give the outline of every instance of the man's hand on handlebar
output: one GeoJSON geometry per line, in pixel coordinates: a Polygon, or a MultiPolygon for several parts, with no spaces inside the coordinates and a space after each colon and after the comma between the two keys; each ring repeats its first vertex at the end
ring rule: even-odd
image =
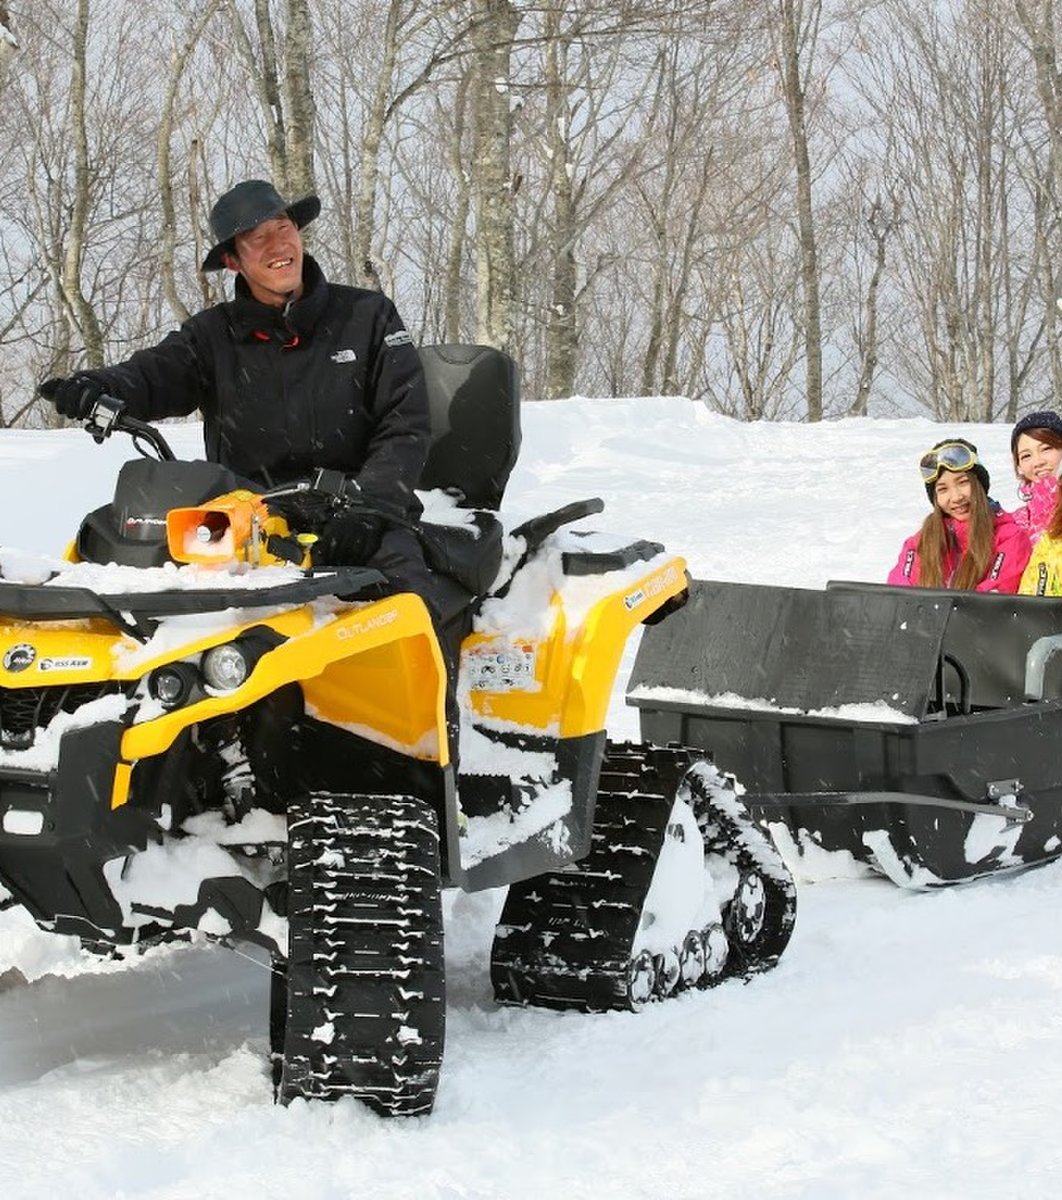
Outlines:
{"type": "Polygon", "coordinates": [[[41,383],[38,388],[38,393],[52,404],[60,415],[75,421],[83,421],[88,418],[97,402],[106,392],[105,387],[90,376],[78,374],[72,376],[51,378],[41,383]]]}
{"type": "Polygon", "coordinates": [[[387,526],[385,519],[379,515],[363,510],[349,510],[338,514],[325,525],[311,551],[314,566],[357,566],[366,564],[378,548],[387,526]]]}

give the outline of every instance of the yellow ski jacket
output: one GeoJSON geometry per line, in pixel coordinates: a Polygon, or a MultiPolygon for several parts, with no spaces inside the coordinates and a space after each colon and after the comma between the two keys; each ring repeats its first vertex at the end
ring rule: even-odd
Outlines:
{"type": "Polygon", "coordinates": [[[1062,596],[1062,539],[1055,539],[1044,533],[1037,541],[1022,576],[1018,590],[1019,594],[1053,596],[1062,596]]]}

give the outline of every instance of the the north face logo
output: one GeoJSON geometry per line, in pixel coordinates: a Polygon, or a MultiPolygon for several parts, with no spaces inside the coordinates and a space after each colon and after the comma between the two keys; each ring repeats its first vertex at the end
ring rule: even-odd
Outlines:
{"type": "Polygon", "coordinates": [[[357,361],[357,357],[356,352],[352,349],[342,349],[331,355],[331,360],[339,364],[352,363],[357,361]]]}

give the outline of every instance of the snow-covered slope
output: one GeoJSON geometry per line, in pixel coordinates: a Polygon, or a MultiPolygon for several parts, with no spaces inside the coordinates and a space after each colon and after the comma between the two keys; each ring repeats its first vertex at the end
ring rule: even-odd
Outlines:
{"type": "MultiPolygon", "coordinates": [[[[480,1200],[522,1197],[1047,1197],[1056,1191],[1058,1114],[1062,1109],[1062,865],[924,896],[869,878],[803,883],[796,934],[778,969],[746,986],[732,983],[635,1014],[582,1015],[496,1008],[486,963],[500,894],[450,895],[447,901],[449,1016],[446,1057],[435,1115],[426,1120],[386,1123],[355,1105],[273,1107],[266,1067],[266,964],[206,947],[166,948],[131,964],[85,961],[70,943],[42,934],[20,913],[0,914],[0,1196],[285,1198],[480,1200]]],[[[655,538],[686,555],[695,576],[816,586],[831,578],[881,579],[927,508],[915,467],[917,454],[948,431],[977,440],[1005,507],[1014,503],[1005,427],[940,428],[924,421],[848,421],[823,425],[739,425],[679,399],[649,399],[527,405],[523,456],[511,482],[509,510],[523,516],[592,494],[608,505],[592,526],[655,538]]],[[[0,434],[0,545],[57,553],[83,511],[105,501],[125,446],[96,447],[79,432],[0,434]]],[[[637,736],[637,721],[620,688],[609,716],[614,736],[637,736]]],[[[178,451],[198,453],[198,430],[176,426],[178,451]]]]}

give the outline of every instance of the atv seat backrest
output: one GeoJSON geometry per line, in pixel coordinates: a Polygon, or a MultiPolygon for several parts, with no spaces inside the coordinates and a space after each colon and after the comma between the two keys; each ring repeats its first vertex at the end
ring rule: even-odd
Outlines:
{"type": "Polygon", "coordinates": [[[419,487],[424,490],[442,489],[458,496],[461,507],[498,510],[520,447],[519,379],[515,361],[508,355],[489,346],[466,344],[427,345],[420,348],[431,412],[432,442],[419,487]]]}

